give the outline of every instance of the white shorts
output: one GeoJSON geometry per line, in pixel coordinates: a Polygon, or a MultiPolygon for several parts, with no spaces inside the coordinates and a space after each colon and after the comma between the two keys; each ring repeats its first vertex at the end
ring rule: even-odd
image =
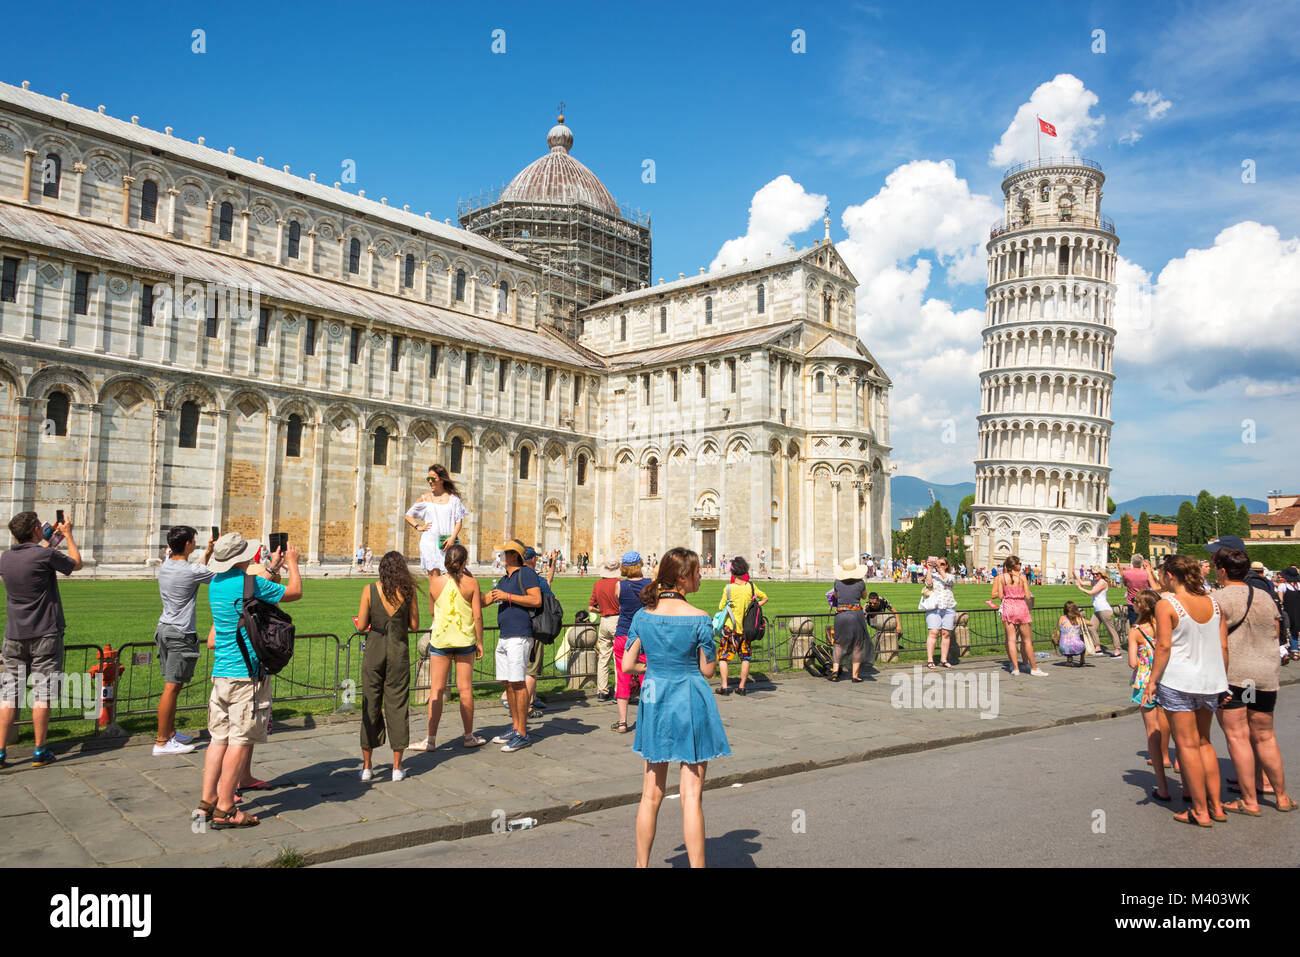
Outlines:
{"type": "Polygon", "coordinates": [[[496,669],[496,680],[508,682],[524,682],[530,654],[534,639],[529,637],[511,637],[498,640],[495,653],[496,669]]]}
{"type": "Polygon", "coordinates": [[[926,614],[926,625],[928,630],[944,630],[953,631],[955,622],[955,608],[930,610],[926,614]]]}

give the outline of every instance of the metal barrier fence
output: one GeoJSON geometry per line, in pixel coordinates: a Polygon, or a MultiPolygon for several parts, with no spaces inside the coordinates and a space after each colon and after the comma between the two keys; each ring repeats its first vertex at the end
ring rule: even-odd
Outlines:
{"type": "MultiPolygon", "coordinates": [[[[272,701],[330,701],[334,712],[353,711],[361,697],[361,673],[366,633],[353,632],[345,640],[330,632],[295,636],[295,654],[283,672],[272,677],[272,701]]],[[[833,642],[835,613],[768,616],[765,636],[752,647],[751,667],[775,672],[801,668],[814,643],[833,642]]],[[[121,667],[115,693],[117,718],[155,713],[164,684],[154,642],[129,642],[117,650],[121,667]]],[[[891,611],[869,617],[876,662],[889,663],[923,659],[927,634],[924,611],[891,611]]],[[[540,682],[565,681],[565,690],[595,689],[598,669],[597,623],[572,622],[567,625],[570,641],[567,671],[558,670],[555,657],[561,639],[546,647],[540,682]]],[[[997,610],[985,608],[957,611],[950,657],[953,661],[974,651],[1005,649],[1006,631],[997,610]]],[[[212,684],[212,652],[202,640],[193,679],[181,689],[177,711],[206,710],[212,684]]],[[[425,704],[429,693],[431,656],[419,654],[419,636],[430,634],[428,629],[409,633],[412,703],[425,704]]],[[[102,662],[102,650],[90,644],[65,645],[64,674],[89,675],[93,666],[102,662]]],[[[484,658],[473,662],[472,686],[495,685],[495,650],[499,633],[495,627],[484,627],[484,658]]],[[[1036,647],[1055,636],[1062,606],[1032,608],[1031,630],[1036,647]]],[[[51,709],[51,721],[91,720],[86,708],[74,704],[51,709]]],[[[1114,618],[1115,627],[1126,644],[1127,620],[1121,611],[1114,618]]],[[[456,688],[456,666],[449,663],[447,687],[456,688]]],[[[1089,618],[1089,627],[1095,642],[1098,623],[1089,618]]],[[[1111,638],[1102,627],[1101,636],[1107,644],[1111,638]]]]}

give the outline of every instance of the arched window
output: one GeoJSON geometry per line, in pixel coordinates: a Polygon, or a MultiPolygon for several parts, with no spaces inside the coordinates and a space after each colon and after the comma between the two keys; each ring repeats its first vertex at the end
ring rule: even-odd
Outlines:
{"type": "Polygon", "coordinates": [[[620,316],[620,341],[626,341],[627,335],[627,318],[625,314],[620,316]]]}
{"type": "Polygon", "coordinates": [[[219,241],[231,241],[232,237],[233,223],[233,207],[231,203],[227,201],[220,204],[219,219],[219,230],[218,237],[219,241]]]}
{"type": "Polygon", "coordinates": [[[374,436],[374,441],[373,464],[376,466],[386,466],[387,454],[387,449],[389,438],[389,433],[385,427],[380,426],[375,429],[374,436]]]}
{"type": "Polygon", "coordinates": [[[668,318],[666,306],[662,306],[660,310],[660,333],[667,333],[668,329],[668,318]]]}
{"type": "Polygon", "coordinates": [[[288,418],[285,456],[292,458],[299,458],[301,454],[301,440],[303,425],[302,418],[296,414],[291,414],[288,418]]]}
{"type": "Polygon", "coordinates": [[[1050,186],[1046,183],[1041,184],[1040,197],[1041,201],[1045,203],[1049,201],[1050,197],[1050,186]]]}
{"type": "Polygon", "coordinates": [[[757,288],[757,310],[758,314],[765,314],[765,288],[764,284],[759,284],[757,288]]]}
{"type": "Polygon", "coordinates": [[[823,313],[824,321],[829,325],[832,321],[832,295],[828,290],[823,297],[823,313]]]}
{"type": "Polygon", "coordinates": [[[497,313],[506,313],[508,310],[509,289],[506,281],[501,281],[498,286],[498,290],[497,313]]]}
{"type": "Polygon", "coordinates": [[[817,372],[815,379],[815,389],[817,393],[824,393],[824,372],[817,372]]]}
{"type": "Polygon", "coordinates": [[[462,470],[463,453],[464,445],[463,441],[458,435],[451,440],[451,447],[449,471],[454,474],[459,474],[462,470]]]}
{"type": "Polygon", "coordinates": [[[529,476],[530,450],[528,446],[524,446],[520,448],[519,459],[519,480],[527,480],[529,476]]]}
{"type": "Polygon", "coordinates": [[[577,461],[577,486],[585,486],[587,475],[587,464],[588,462],[586,454],[579,454],[577,461]]]}
{"type": "Polygon", "coordinates": [[[361,248],[359,239],[355,237],[351,239],[349,246],[349,256],[348,271],[353,274],[359,274],[359,267],[361,248]]]}
{"type": "Polygon", "coordinates": [[[44,196],[57,199],[59,195],[61,182],[61,157],[56,153],[48,153],[43,165],[42,174],[43,187],[42,191],[44,196]]]}
{"type": "Polygon", "coordinates": [[[69,396],[60,390],[50,394],[47,401],[46,414],[46,423],[43,431],[45,435],[67,436],[67,422],[69,407],[69,396]]]}
{"type": "Polygon", "coordinates": [[[464,269],[457,269],[455,277],[455,300],[461,302],[465,300],[466,275],[464,269]]]}
{"type": "Polygon", "coordinates": [[[647,468],[648,496],[658,496],[659,464],[656,458],[651,458],[648,463],[647,468]]]}
{"type": "Polygon", "coordinates": [[[403,284],[405,288],[413,288],[414,283],[415,263],[415,258],[413,254],[408,253],[405,258],[404,263],[403,284]]]}
{"type": "Polygon", "coordinates": [[[287,257],[295,260],[299,258],[301,231],[300,225],[298,221],[292,220],[289,224],[287,257]]]}
{"type": "Polygon", "coordinates": [[[179,448],[197,448],[197,436],[199,420],[199,407],[193,400],[182,403],[180,421],[179,448]]]}
{"type": "Polygon", "coordinates": [[[705,298],[705,324],[712,324],[713,318],[713,304],[711,296],[705,298]]]}
{"type": "Polygon", "coordinates": [[[141,222],[157,222],[157,210],[158,188],[156,182],[152,180],[146,180],[142,183],[139,218],[141,222]]]}

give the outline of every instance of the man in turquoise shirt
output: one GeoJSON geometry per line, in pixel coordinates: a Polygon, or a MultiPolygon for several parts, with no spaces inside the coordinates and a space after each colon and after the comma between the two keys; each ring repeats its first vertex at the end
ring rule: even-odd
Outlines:
{"type": "MultiPolygon", "coordinates": [[[[259,543],[245,541],[239,533],[230,533],[217,540],[209,565],[215,574],[209,585],[208,595],[214,624],[215,638],[208,726],[211,741],[206,754],[200,810],[211,814],[214,829],[256,826],[258,819],[235,809],[235,787],[248,762],[254,744],[265,741],[271,704],[271,677],[260,677],[260,662],[239,620],[248,565],[259,551],[259,543]]],[[[289,575],[288,586],[254,576],[254,597],[273,604],[298,600],[302,594],[297,549],[290,547],[285,557],[289,575]]]]}

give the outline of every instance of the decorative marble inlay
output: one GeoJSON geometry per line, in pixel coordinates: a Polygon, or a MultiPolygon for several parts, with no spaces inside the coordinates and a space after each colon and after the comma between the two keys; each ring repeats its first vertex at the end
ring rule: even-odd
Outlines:
{"type": "Polygon", "coordinates": [[[123,277],[115,276],[109,279],[109,289],[114,294],[120,296],[124,294],[129,290],[130,286],[127,280],[123,277]]]}
{"type": "Polygon", "coordinates": [[[15,145],[14,140],[6,134],[0,133],[0,153],[10,153],[14,151],[15,145]]]}
{"type": "Polygon", "coordinates": [[[114,178],[117,171],[115,165],[105,158],[101,157],[96,159],[90,167],[100,181],[108,182],[114,178]]]}
{"type": "Polygon", "coordinates": [[[40,274],[46,283],[56,287],[60,285],[62,274],[62,270],[50,263],[48,263],[40,268],[40,274]]]}

